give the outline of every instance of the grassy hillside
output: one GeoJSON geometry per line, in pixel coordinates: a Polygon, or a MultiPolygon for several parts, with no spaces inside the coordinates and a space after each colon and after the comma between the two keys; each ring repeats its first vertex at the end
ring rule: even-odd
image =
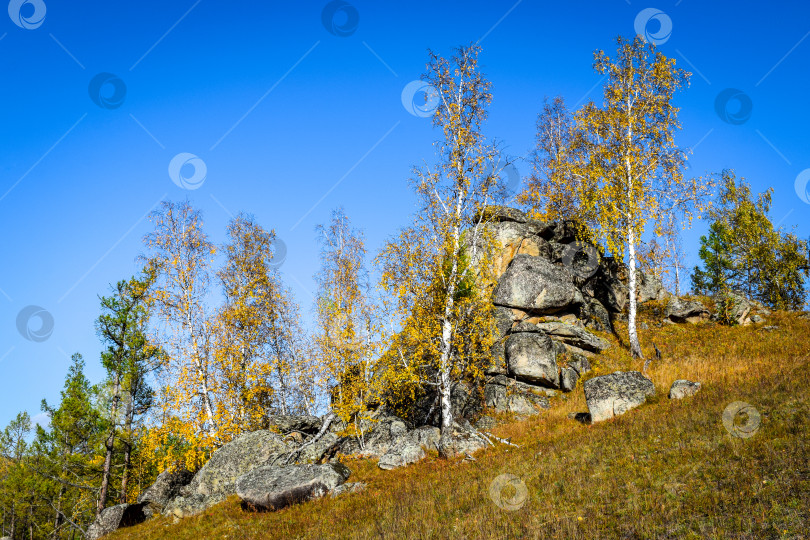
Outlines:
{"type": "MultiPolygon", "coordinates": [[[[777,313],[766,323],[780,328],[764,332],[760,326],[727,328],[712,324],[654,327],[640,332],[646,354],[653,355],[653,340],[664,356],[649,369],[659,394],[644,406],[614,420],[589,427],[569,418],[569,413],[587,411],[580,384],[575,392],[553,399],[553,409],[531,420],[510,422],[492,431],[502,437],[510,437],[520,448],[501,445],[476,454],[476,461],[444,461],[432,456],[416,465],[393,471],[381,471],[370,461],[351,461],[352,481],[368,482],[366,492],[319,500],[272,513],[252,514],[243,512],[236,498],[214,507],[203,515],[176,522],[163,517],[109,536],[115,539],[157,538],[198,540],[207,538],[598,538],[809,538],[810,518],[810,320],[777,313]],[[731,437],[721,421],[724,408],[733,401],[746,401],[759,411],[762,423],[752,438],[731,437]],[[505,472],[523,480],[528,494],[522,507],[513,511],[500,509],[488,495],[491,482],[505,472]],[[694,398],[671,402],[666,395],[672,381],[681,378],[703,382],[703,388],[694,398]]],[[[617,346],[598,361],[592,376],[618,370],[641,369],[617,346]]],[[[501,494],[507,498],[515,494],[508,486],[501,494]]]]}

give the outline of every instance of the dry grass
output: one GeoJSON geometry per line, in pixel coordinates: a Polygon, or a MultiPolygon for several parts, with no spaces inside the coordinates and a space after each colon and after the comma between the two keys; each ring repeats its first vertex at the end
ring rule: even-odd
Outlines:
{"type": "MultiPolygon", "coordinates": [[[[663,353],[663,360],[649,369],[659,393],[648,404],[614,420],[588,427],[568,418],[568,413],[587,411],[581,389],[556,399],[552,410],[530,420],[502,425],[494,432],[521,445],[520,449],[501,446],[478,453],[476,462],[445,461],[432,457],[402,470],[381,471],[370,461],[350,461],[354,480],[370,484],[366,492],[302,504],[275,513],[255,514],[243,513],[236,498],[217,506],[202,515],[174,524],[164,517],[111,535],[116,539],[157,538],[175,539],[340,538],[807,538],[810,530],[810,429],[810,321],[777,313],[768,322],[781,328],[766,333],[757,326],[728,328],[714,325],[653,327],[640,333],[645,354],[653,355],[653,340],[663,353]],[[732,401],[747,401],[761,413],[761,427],[750,440],[731,436],[720,421],[724,408],[732,401]],[[525,483],[529,495],[522,508],[514,511],[501,510],[488,496],[490,483],[503,472],[515,475],[525,483]],[[703,390],[694,398],[672,402],[665,396],[673,380],[683,378],[703,382],[703,390]]],[[[641,368],[619,347],[615,347],[596,364],[595,374],[641,368]]]]}

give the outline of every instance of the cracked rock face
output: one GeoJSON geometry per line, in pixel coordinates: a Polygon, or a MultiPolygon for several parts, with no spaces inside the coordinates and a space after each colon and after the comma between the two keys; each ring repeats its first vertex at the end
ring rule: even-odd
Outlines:
{"type": "Polygon", "coordinates": [[[381,457],[378,463],[379,468],[386,470],[402,467],[417,462],[427,456],[422,446],[413,441],[409,437],[405,436],[393,444],[389,451],[381,457]]]}
{"type": "Polygon", "coordinates": [[[562,322],[554,321],[552,322],[540,322],[533,325],[522,323],[512,331],[515,332],[541,332],[556,340],[568,345],[590,352],[598,353],[610,347],[610,343],[579,326],[562,322]]]}
{"type": "Polygon", "coordinates": [[[177,471],[165,471],[159,474],[154,484],[142,492],[138,499],[138,503],[142,504],[144,513],[148,518],[161,513],[168,502],[179,494],[182,488],[189,484],[192,481],[194,474],[186,470],[179,470],[177,471]]]}
{"type": "Polygon", "coordinates": [[[86,539],[91,540],[97,540],[103,536],[112,532],[120,528],[131,526],[141,523],[146,520],[142,504],[121,504],[114,506],[105,508],[97,518],[93,524],[87,529],[86,539]]]}
{"type": "Polygon", "coordinates": [[[616,372],[587,380],[584,384],[584,393],[592,422],[604,421],[623,414],[633,408],[637,407],[645,402],[647,397],[655,395],[655,387],[653,383],[637,370],[628,372],[616,372]]]}
{"type": "Polygon", "coordinates": [[[540,388],[507,377],[503,375],[497,375],[487,382],[485,389],[485,405],[500,412],[512,412],[517,414],[529,416],[538,414],[540,409],[546,409],[550,407],[548,397],[540,388]]]}

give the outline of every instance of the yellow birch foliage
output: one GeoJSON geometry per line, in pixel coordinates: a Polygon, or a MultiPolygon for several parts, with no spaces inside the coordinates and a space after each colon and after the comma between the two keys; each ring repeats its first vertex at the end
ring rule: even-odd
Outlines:
{"type": "Polygon", "coordinates": [[[151,430],[146,442],[159,456],[161,447],[173,448],[170,460],[165,458],[163,463],[173,465],[176,460],[192,467],[196,467],[217,444],[219,435],[214,397],[216,390],[211,342],[215,323],[206,302],[210,280],[210,269],[216,250],[203,230],[201,214],[186,201],[181,203],[165,202],[150,216],[155,228],[144,238],[149,252],[144,258],[157,277],[150,290],[156,311],[156,339],[167,353],[158,375],[160,389],[156,395],[155,409],[158,413],[159,422],[151,430]]]}
{"type": "Polygon", "coordinates": [[[274,366],[267,352],[266,318],[276,309],[282,290],[273,265],[275,233],[266,231],[250,217],[240,214],[228,223],[228,241],[224,247],[226,261],[217,274],[223,288],[224,302],[218,313],[217,335],[215,353],[217,372],[220,379],[217,416],[223,438],[232,438],[243,432],[266,427],[265,419],[275,397],[272,379],[274,366]]]}
{"type": "Polygon", "coordinates": [[[366,251],[363,234],[353,229],[343,209],[333,211],[329,226],[317,226],[321,246],[321,267],[315,278],[318,284],[316,300],[317,318],[317,332],[315,343],[330,397],[332,411],[347,424],[349,434],[362,438],[361,420],[366,418],[370,402],[377,399],[379,392],[371,375],[371,365],[378,347],[377,335],[378,331],[374,308],[371,301],[368,274],[365,264],[366,251]]]}
{"type": "Polygon", "coordinates": [[[275,261],[274,232],[265,230],[250,217],[241,214],[229,222],[224,264],[216,274],[222,287],[224,301],[218,309],[211,309],[210,281],[215,248],[203,230],[201,215],[188,204],[167,202],[152,215],[156,230],[145,238],[150,251],[145,258],[157,277],[150,293],[156,309],[156,339],[168,352],[158,373],[155,414],[144,436],[146,452],[161,469],[181,465],[191,469],[198,468],[212,451],[246,431],[269,427],[268,415],[272,413],[315,413],[316,373],[305,334],[300,327],[298,307],[283,284],[275,261]]]}

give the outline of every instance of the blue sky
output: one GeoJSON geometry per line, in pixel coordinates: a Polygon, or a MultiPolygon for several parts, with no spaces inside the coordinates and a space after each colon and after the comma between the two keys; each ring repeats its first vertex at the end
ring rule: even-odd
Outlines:
{"type": "MultiPolygon", "coordinates": [[[[487,135],[501,139],[510,155],[524,156],[533,148],[536,117],[545,96],[563,95],[571,106],[599,96],[599,76],[592,71],[592,51],[613,48],[616,35],[634,36],[638,14],[650,7],[655,18],[642,27],[679,66],[693,72],[691,87],[677,98],[684,127],[677,142],[694,150],[690,172],[697,175],[732,167],[759,191],[774,187],[773,218],[807,238],[810,233],[810,206],[797,194],[796,178],[810,166],[810,107],[807,103],[810,61],[810,9],[805,2],[755,3],[664,0],[651,4],[628,0],[413,3],[353,0],[323,22],[327,2],[227,2],[219,0],[84,2],[11,0],[8,16],[0,15],[0,253],[0,426],[22,409],[37,414],[41,398],[56,401],[72,352],[82,352],[92,381],[102,378],[93,323],[98,314],[98,297],[114,282],[133,274],[149,223],[144,216],[161,200],[189,199],[204,212],[207,230],[219,242],[230,214],[251,212],[265,228],[274,228],[288,249],[281,272],[309,316],[318,249],[313,228],[341,205],[357,227],[365,230],[370,253],[408,222],[416,201],[406,183],[412,166],[433,158],[432,142],[438,137],[427,119],[411,115],[402,104],[401,91],[424,71],[428,48],[447,55],[455,46],[481,40],[481,67],[494,85],[487,135]],[[54,320],[48,339],[26,339],[17,329],[18,314],[28,306],[41,306],[54,320]],[[169,177],[169,163],[180,153],[192,154],[205,164],[205,176],[192,179],[196,189],[183,189],[169,177]],[[716,97],[731,87],[737,96],[717,111],[716,97]],[[102,90],[90,96],[93,79],[102,90]]],[[[706,226],[699,223],[684,237],[690,265],[696,262],[697,238],[706,226]]],[[[188,163],[180,173],[190,178],[196,170],[188,163]]],[[[527,163],[517,164],[522,175],[531,171],[527,163]]]]}

